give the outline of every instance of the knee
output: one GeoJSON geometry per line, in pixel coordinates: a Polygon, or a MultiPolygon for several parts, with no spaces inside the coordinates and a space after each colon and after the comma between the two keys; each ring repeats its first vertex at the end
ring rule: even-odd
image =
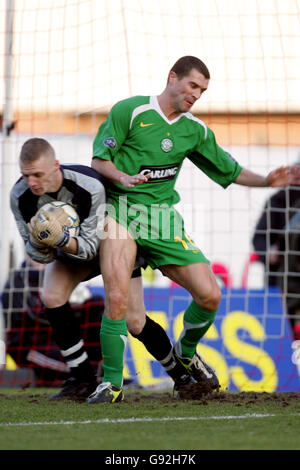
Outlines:
{"type": "Polygon", "coordinates": [[[126,311],[127,307],[128,297],[126,293],[121,291],[114,291],[109,293],[105,295],[106,308],[106,312],[107,316],[113,320],[119,320],[124,318],[125,316],[126,311]]]}
{"type": "Polygon", "coordinates": [[[47,289],[43,288],[41,292],[41,299],[46,308],[55,308],[59,307],[63,305],[68,301],[68,297],[57,291],[48,291],[47,289]]]}
{"type": "Polygon", "coordinates": [[[195,302],[199,305],[204,309],[210,312],[214,312],[218,309],[221,299],[222,296],[221,291],[217,283],[214,287],[209,290],[203,295],[200,297],[194,297],[195,302]]]}
{"type": "Polygon", "coordinates": [[[112,272],[107,275],[103,275],[105,290],[105,312],[108,317],[113,320],[120,320],[126,317],[127,307],[128,309],[129,294],[130,276],[128,276],[122,272],[116,273],[113,269],[112,272]]]}

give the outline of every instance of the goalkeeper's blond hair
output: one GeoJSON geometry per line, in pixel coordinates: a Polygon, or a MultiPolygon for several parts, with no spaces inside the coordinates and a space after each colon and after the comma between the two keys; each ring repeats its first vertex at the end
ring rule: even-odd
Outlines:
{"type": "Polygon", "coordinates": [[[31,138],[24,143],[21,149],[20,156],[20,162],[25,163],[30,163],[35,161],[39,159],[42,155],[45,156],[45,155],[52,159],[55,159],[55,153],[53,148],[48,141],[42,138],[31,138]]]}

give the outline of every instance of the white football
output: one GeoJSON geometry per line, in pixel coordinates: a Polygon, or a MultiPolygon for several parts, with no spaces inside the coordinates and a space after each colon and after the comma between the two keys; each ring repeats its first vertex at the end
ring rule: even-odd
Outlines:
{"type": "Polygon", "coordinates": [[[78,235],[80,230],[80,220],[78,215],[75,209],[70,205],[64,202],[60,201],[53,201],[51,202],[46,204],[39,209],[42,210],[49,212],[53,211],[58,208],[62,208],[67,214],[69,217],[70,223],[69,228],[70,236],[73,237],[78,235]]]}

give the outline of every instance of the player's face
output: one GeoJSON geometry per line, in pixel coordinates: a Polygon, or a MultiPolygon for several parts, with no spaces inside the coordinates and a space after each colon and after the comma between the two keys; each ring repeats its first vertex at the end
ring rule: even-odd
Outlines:
{"type": "Polygon", "coordinates": [[[21,161],[20,167],[23,178],[27,181],[29,187],[33,194],[40,196],[48,192],[55,192],[59,189],[61,182],[62,177],[59,168],[59,162],[53,158],[42,155],[36,161],[28,163],[22,163],[21,161]]]}
{"type": "Polygon", "coordinates": [[[188,112],[193,105],[201,96],[207,88],[209,83],[209,79],[205,78],[203,74],[199,72],[195,69],[192,69],[190,73],[179,80],[175,72],[171,72],[169,81],[170,85],[171,100],[175,111],[178,113],[188,112]]]}

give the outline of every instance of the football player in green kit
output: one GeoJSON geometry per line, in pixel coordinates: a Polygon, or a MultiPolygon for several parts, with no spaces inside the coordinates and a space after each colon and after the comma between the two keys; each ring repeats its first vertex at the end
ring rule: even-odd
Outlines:
{"type": "MultiPolygon", "coordinates": [[[[100,334],[104,358],[104,380],[89,398],[88,403],[116,402],[122,399],[122,376],[124,345],[122,338],[126,333],[125,315],[130,279],[138,249],[153,269],[159,268],[163,274],[183,287],[192,295],[192,301],[184,314],[184,323],[181,335],[162,363],[170,361],[170,367],[178,360],[184,365],[188,373],[198,382],[207,381],[213,389],[219,386],[218,379],[196,351],[197,344],[212,324],[216,315],[221,297],[220,289],[212,272],[209,261],[185,232],[183,219],[173,207],[180,199],[174,188],[180,169],[185,158],[189,159],[212,180],[225,188],[232,183],[253,187],[273,187],[297,184],[300,180],[299,169],[292,167],[282,167],[271,172],[266,176],[261,176],[241,167],[232,157],[217,144],[213,132],[199,119],[188,111],[208,88],[210,74],[205,64],[198,58],[186,55],[176,62],[169,73],[166,87],[160,96],[138,96],[123,100],[113,107],[107,119],[100,127],[94,143],[92,167],[108,180],[107,192],[110,203],[105,234],[100,251],[102,271],[105,289],[106,306],[100,334]]],[[[151,336],[151,330],[146,323],[142,334],[151,336]]]]}

